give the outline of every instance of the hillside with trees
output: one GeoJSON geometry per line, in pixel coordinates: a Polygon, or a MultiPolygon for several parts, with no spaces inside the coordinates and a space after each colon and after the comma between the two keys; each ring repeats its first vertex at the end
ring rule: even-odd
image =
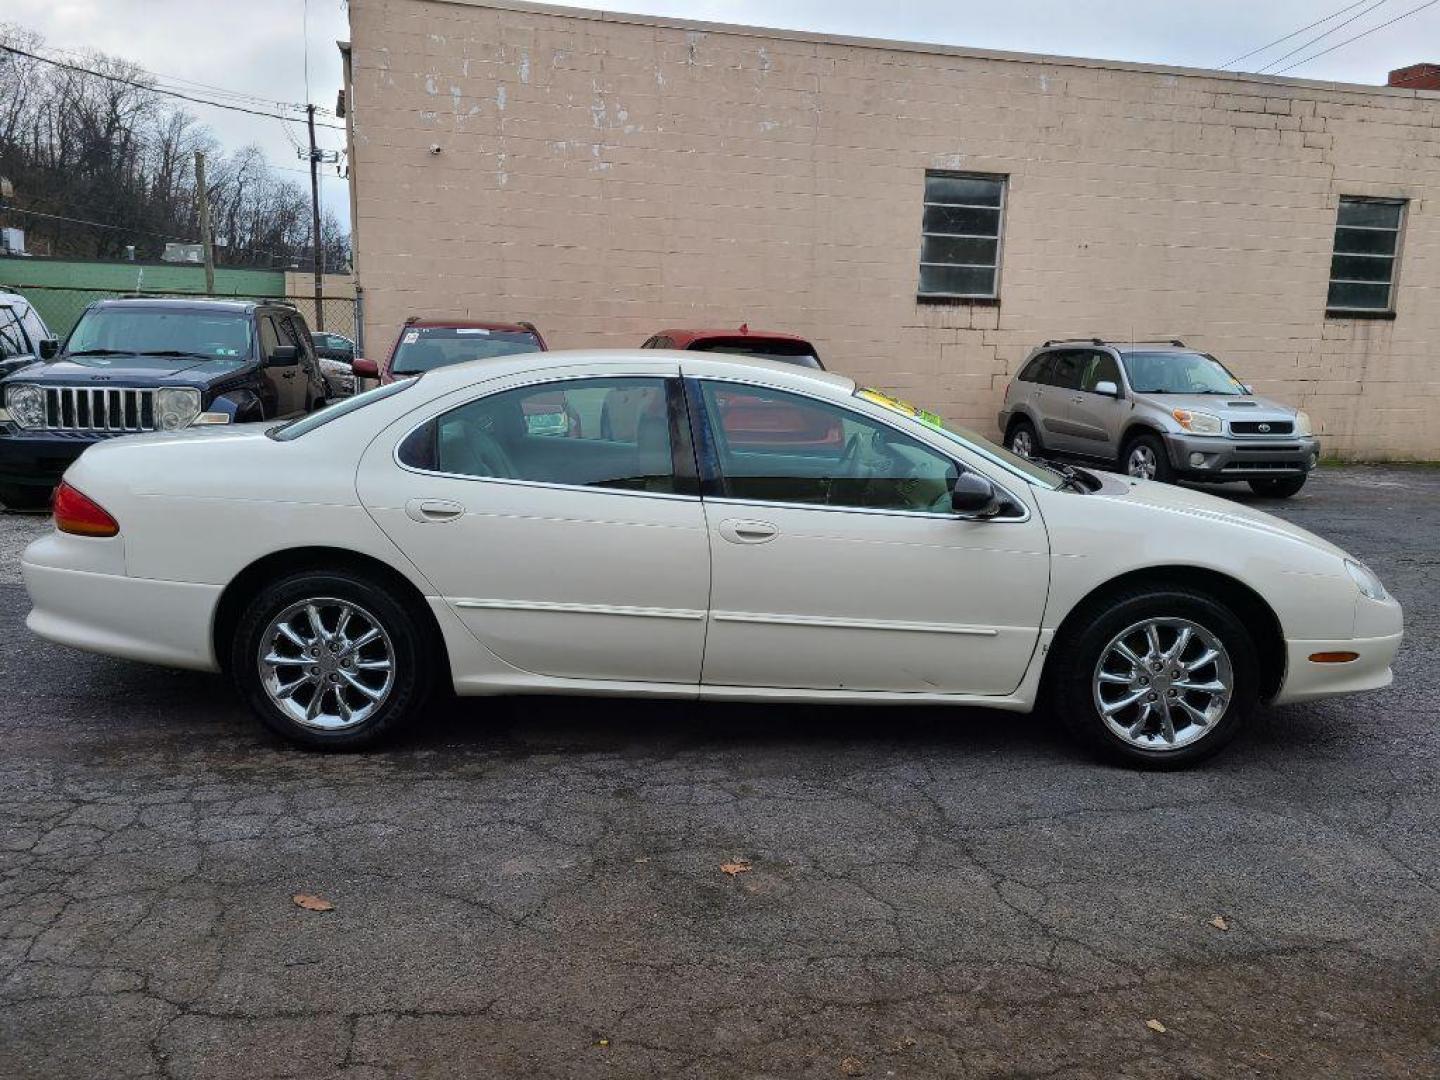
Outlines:
{"type": "MultiPolygon", "coordinates": [[[[233,266],[311,268],[309,184],[277,176],[261,150],[252,144],[227,154],[210,130],[175,99],[156,92],[148,74],[123,60],[88,51],[74,66],[89,69],[94,75],[0,50],[0,176],[13,185],[13,197],[1,197],[0,224],[25,229],[28,247],[55,255],[122,259],[129,244],[140,259],[158,259],[167,241],[194,242],[200,237],[194,168],[195,150],[206,153],[208,190],[219,262],[233,266]]],[[[322,224],[324,263],[331,271],[349,266],[349,240],[343,228],[328,211],[322,224]]],[[[0,22],[0,44],[45,56],[45,41],[35,32],[0,22]]]]}

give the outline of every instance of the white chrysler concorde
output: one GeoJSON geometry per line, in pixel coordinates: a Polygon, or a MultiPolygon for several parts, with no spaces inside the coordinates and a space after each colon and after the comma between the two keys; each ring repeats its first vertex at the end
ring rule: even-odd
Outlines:
{"type": "Polygon", "coordinates": [[[1401,610],[1368,568],[1325,541],[1267,514],[1180,487],[1029,462],[942,420],[836,375],[732,356],[638,350],[535,354],[454,366],[379,388],[285,425],[212,428],[113,439],[92,447],[69,469],[55,502],[56,529],[27,548],[22,565],[33,605],[27,625],[48,640],[135,660],[229,674],[263,722],[291,740],[315,748],[358,748],[409,722],[442,678],[459,694],[576,693],[723,699],[980,705],[1025,712],[1047,702],[1080,737],[1132,764],[1166,768],[1196,762],[1230,741],[1260,699],[1283,704],[1387,686],[1402,632],[1401,610]]]}

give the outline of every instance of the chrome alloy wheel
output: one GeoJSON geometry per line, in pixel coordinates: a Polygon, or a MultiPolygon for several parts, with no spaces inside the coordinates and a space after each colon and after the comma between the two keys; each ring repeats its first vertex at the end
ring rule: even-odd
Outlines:
{"type": "Polygon", "coordinates": [[[1155,453],[1152,447],[1143,443],[1138,443],[1129,450],[1126,461],[1126,472],[1133,477],[1148,479],[1155,479],[1158,465],[1155,453]]]}
{"type": "Polygon", "coordinates": [[[1034,446],[1030,432],[1027,428],[1021,427],[1012,434],[1009,447],[1012,452],[1021,457],[1030,458],[1034,455],[1034,446]]]}
{"type": "Polygon", "coordinates": [[[1234,693],[1234,675],[1230,659],[1222,642],[1205,627],[1184,618],[1150,618],[1134,624],[1115,636],[1102,652],[1093,677],[1093,698],[1107,728],[1126,743],[1145,750],[1173,750],[1194,743],[1212,731],[1225,714],[1234,693]]]}
{"type": "Polygon", "coordinates": [[[387,699],[395,682],[395,650],[388,635],[376,617],[355,603],[333,598],[311,598],[290,605],[271,621],[261,638],[257,661],[262,685],[273,703],[289,718],[306,727],[328,731],[346,730],[369,720],[387,699]]]}

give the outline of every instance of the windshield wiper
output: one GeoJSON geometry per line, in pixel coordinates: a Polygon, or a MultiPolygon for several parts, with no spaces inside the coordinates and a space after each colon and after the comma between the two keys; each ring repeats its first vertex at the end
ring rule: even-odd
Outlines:
{"type": "Polygon", "coordinates": [[[135,355],[127,350],[121,350],[106,348],[97,348],[76,351],[66,354],[71,357],[86,356],[135,355]]]}
{"type": "Polygon", "coordinates": [[[166,357],[187,357],[205,360],[213,359],[212,355],[191,351],[170,349],[168,350],[152,350],[139,352],[133,355],[143,356],[166,357]]]}
{"type": "Polygon", "coordinates": [[[1083,477],[1081,471],[1066,463],[1053,460],[1037,458],[1033,460],[1058,473],[1062,476],[1062,487],[1068,486],[1079,493],[1086,494],[1090,493],[1092,489],[1083,477]]]}

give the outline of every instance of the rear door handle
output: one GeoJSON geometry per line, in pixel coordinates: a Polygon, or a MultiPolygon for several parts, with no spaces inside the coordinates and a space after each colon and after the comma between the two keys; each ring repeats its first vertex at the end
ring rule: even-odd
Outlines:
{"type": "Polygon", "coordinates": [[[465,509],[462,504],[448,500],[424,499],[412,499],[405,504],[405,513],[413,520],[423,523],[436,523],[456,520],[464,515],[465,509]]]}
{"type": "Polygon", "coordinates": [[[723,538],[732,543],[743,544],[761,544],[774,539],[779,533],[778,527],[769,522],[750,520],[728,519],[721,522],[718,530],[723,538]]]}

